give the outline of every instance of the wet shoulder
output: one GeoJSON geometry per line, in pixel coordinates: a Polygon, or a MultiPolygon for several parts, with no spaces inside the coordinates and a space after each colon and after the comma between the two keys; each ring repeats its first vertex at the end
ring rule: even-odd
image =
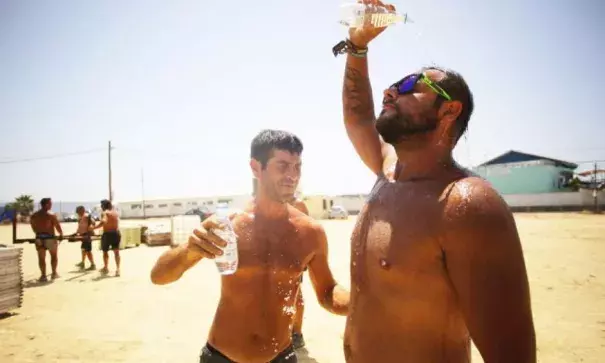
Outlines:
{"type": "Polygon", "coordinates": [[[508,210],[508,206],[502,197],[488,181],[478,176],[469,173],[468,175],[452,182],[446,187],[441,197],[444,204],[445,215],[449,217],[455,217],[470,216],[482,213],[506,213],[508,210]]]}
{"type": "Polygon", "coordinates": [[[305,214],[296,208],[292,207],[290,210],[290,221],[301,238],[307,241],[315,241],[319,239],[325,233],[323,226],[320,222],[305,214]]]}

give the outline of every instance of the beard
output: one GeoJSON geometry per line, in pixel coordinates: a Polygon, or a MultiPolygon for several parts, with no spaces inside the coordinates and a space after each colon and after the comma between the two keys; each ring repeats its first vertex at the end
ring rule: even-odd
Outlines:
{"type": "Polygon", "coordinates": [[[376,129],[386,143],[394,145],[407,137],[420,134],[425,134],[434,131],[438,125],[438,121],[436,115],[429,115],[425,114],[421,115],[417,121],[413,119],[410,115],[404,115],[399,109],[395,108],[393,109],[383,110],[376,121],[376,129]]]}

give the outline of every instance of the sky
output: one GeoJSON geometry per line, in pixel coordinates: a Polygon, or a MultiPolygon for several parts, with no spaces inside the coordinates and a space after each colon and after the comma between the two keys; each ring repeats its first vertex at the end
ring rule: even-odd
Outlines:
{"type": "MultiPolygon", "coordinates": [[[[302,188],[304,194],[335,194],[368,193],[375,178],[359,159],[347,139],[342,118],[341,91],[345,57],[334,58],[330,47],[346,37],[347,29],[338,23],[340,0],[278,1],[273,3],[242,1],[223,2],[138,0],[124,1],[41,1],[1,0],[0,9],[0,200],[8,201],[21,194],[71,201],[97,200],[108,196],[108,143],[111,139],[114,200],[120,201],[250,193],[252,186],[249,158],[250,141],[263,127],[292,131],[304,141],[302,188]]],[[[406,0],[393,3],[401,13],[406,12],[415,23],[393,25],[369,45],[369,60],[375,103],[381,102],[383,88],[423,66],[434,64],[454,69],[464,76],[475,96],[475,111],[470,121],[468,134],[460,141],[453,154],[462,165],[473,166],[512,149],[570,161],[605,160],[605,122],[602,118],[602,72],[605,53],[605,24],[600,18],[605,12],[605,2],[594,0],[515,0],[495,2],[472,0],[406,0]]]]}

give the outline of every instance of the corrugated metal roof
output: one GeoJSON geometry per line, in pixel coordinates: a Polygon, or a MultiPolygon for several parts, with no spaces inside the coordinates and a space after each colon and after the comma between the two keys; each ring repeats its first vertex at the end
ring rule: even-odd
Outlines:
{"type": "Polygon", "coordinates": [[[519,162],[538,160],[547,160],[553,162],[556,166],[561,166],[572,169],[576,169],[578,165],[574,163],[565,161],[532,154],[520,152],[515,150],[511,150],[499,156],[489,160],[479,165],[480,166],[492,165],[519,162]]]}

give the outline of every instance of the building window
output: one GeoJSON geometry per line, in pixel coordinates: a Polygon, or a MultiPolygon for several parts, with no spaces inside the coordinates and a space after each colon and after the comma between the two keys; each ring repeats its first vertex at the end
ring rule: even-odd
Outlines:
{"type": "Polygon", "coordinates": [[[155,206],[151,204],[150,204],[146,204],[145,207],[145,209],[151,209],[155,206]]]}
{"type": "Polygon", "coordinates": [[[142,205],[141,207],[141,204],[133,204],[132,206],[131,204],[131,209],[133,210],[137,209],[141,209],[142,205]]]}
{"type": "Polygon", "coordinates": [[[182,205],[182,203],[178,202],[177,203],[173,203],[173,206],[177,207],[181,207],[182,205]]]}
{"type": "Polygon", "coordinates": [[[168,204],[159,204],[158,207],[160,208],[164,208],[168,207],[168,204]]]}

